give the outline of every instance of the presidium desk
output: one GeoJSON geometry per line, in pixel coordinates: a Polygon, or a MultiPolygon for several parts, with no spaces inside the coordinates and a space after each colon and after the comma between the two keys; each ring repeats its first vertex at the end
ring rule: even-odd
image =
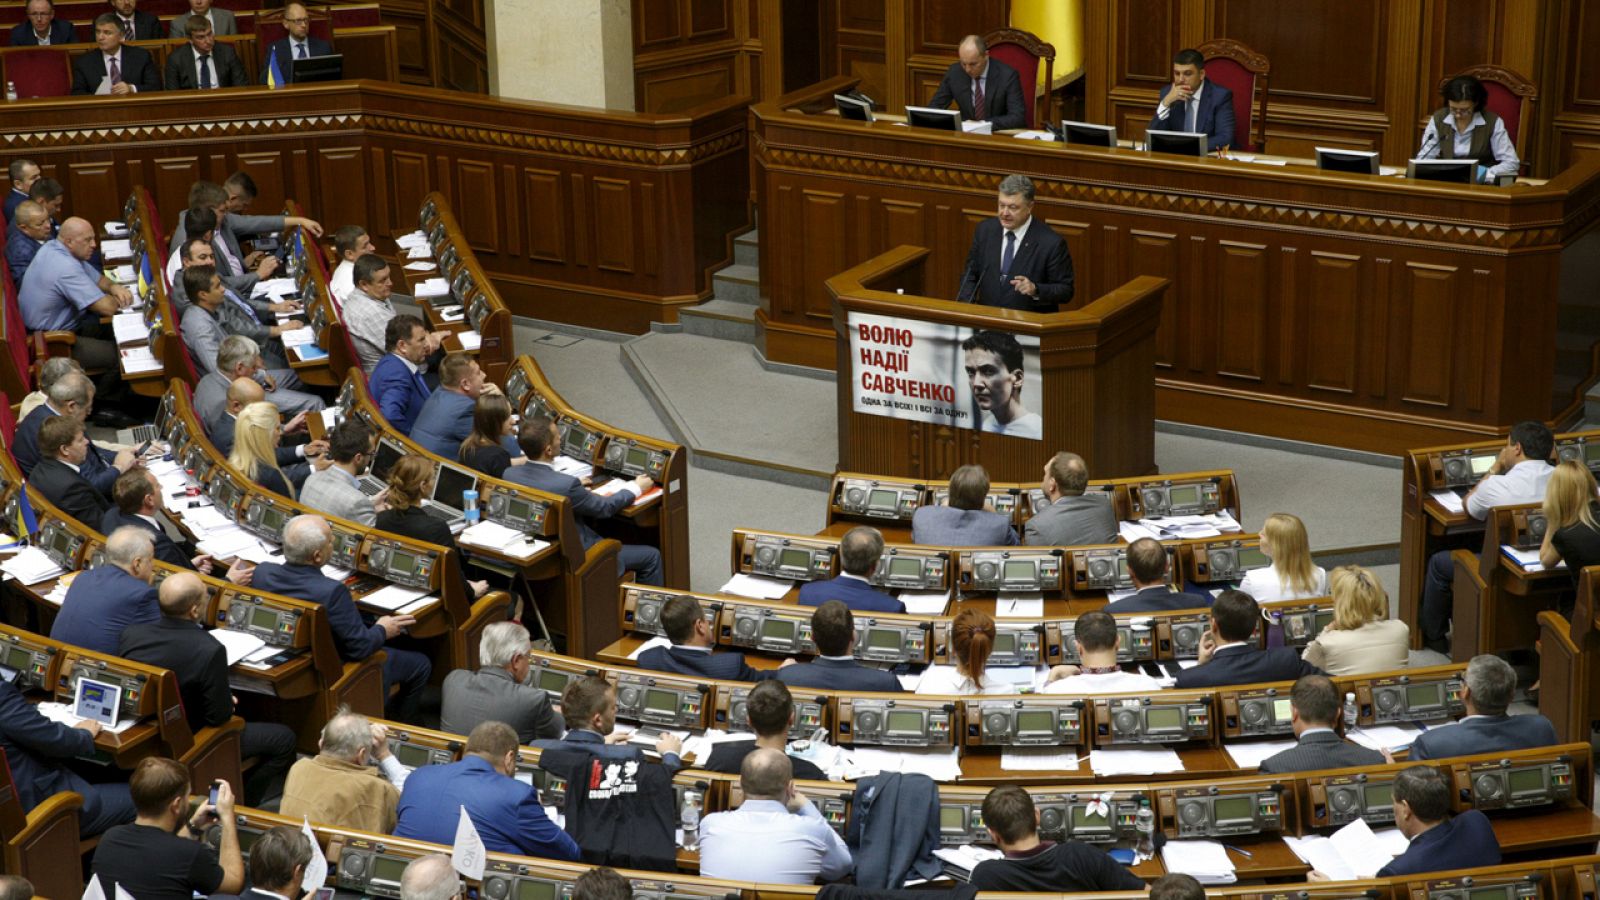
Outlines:
{"type": "Polygon", "coordinates": [[[924,288],[929,296],[955,297],[975,224],[995,213],[995,187],[1006,173],[1028,174],[1038,187],[1035,213],[1068,241],[1076,269],[1075,310],[1144,274],[1170,280],[1155,341],[1155,416],[1162,419],[1395,454],[1410,447],[1493,439],[1519,420],[1538,419],[1562,428],[1580,417],[1584,389],[1595,380],[1595,347],[1600,338],[1600,154],[1591,154],[1545,183],[1504,188],[1450,185],[1212,158],[1201,159],[980,135],[965,135],[843,120],[830,113],[833,93],[853,87],[854,79],[837,78],[752,108],[752,146],[760,222],[761,336],[768,359],[830,369],[837,361],[828,279],[900,245],[931,248],[924,288]]]}

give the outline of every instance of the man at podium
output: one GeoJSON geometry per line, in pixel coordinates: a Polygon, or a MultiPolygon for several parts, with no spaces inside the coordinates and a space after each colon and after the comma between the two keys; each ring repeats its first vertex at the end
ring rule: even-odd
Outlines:
{"type": "Polygon", "coordinates": [[[980,222],[975,231],[957,299],[998,307],[1045,313],[1055,313],[1061,304],[1071,301],[1074,293],[1073,264],[1065,241],[1046,224],[1031,217],[1036,188],[1028,177],[1014,174],[1004,177],[998,188],[998,217],[980,222]]]}

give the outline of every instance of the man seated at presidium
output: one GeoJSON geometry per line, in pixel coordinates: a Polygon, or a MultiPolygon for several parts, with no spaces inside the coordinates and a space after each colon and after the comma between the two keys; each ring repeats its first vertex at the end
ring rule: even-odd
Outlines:
{"type": "Polygon", "coordinates": [[[199,14],[185,17],[184,30],[189,43],[172,51],[167,60],[165,75],[165,90],[182,90],[245,87],[251,84],[237,53],[229,44],[216,42],[216,34],[209,20],[199,14]]]}
{"type": "Polygon", "coordinates": [[[1149,130],[1207,134],[1207,150],[1214,151],[1230,147],[1234,144],[1235,116],[1231,91],[1223,86],[1207,81],[1205,74],[1205,59],[1197,50],[1187,49],[1178,52],[1173,59],[1172,84],[1163,87],[1158,108],[1148,124],[1149,130]]]}
{"type": "Polygon", "coordinates": [[[967,35],[958,47],[958,62],[950,65],[929,104],[932,108],[947,109],[952,100],[957,104],[963,121],[989,121],[993,130],[1021,129],[1026,125],[1026,102],[1017,71],[1006,63],[989,58],[986,42],[979,35],[967,35]]]}
{"type": "Polygon", "coordinates": [[[53,0],[28,0],[25,6],[25,19],[14,26],[11,32],[10,46],[49,46],[75,43],[74,28],[69,20],[56,17],[53,0]]]}
{"type": "Polygon", "coordinates": [[[1042,421],[1040,415],[1027,409],[1022,400],[1025,376],[1023,348],[1013,335],[1002,332],[984,330],[975,332],[963,341],[964,368],[971,392],[980,415],[980,426],[983,431],[1033,439],[1042,439],[1042,421]]]}
{"type": "Polygon", "coordinates": [[[841,574],[833,579],[805,583],[801,586],[798,601],[801,606],[818,606],[829,600],[839,600],[855,611],[905,613],[906,609],[901,601],[871,586],[869,579],[877,570],[883,554],[884,542],[882,535],[878,530],[869,526],[858,526],[849,530],[840,541],[841,574]]]}
{"type": "Polygon", "coordinates": [[[124,34],[122,22],[115,12],[106,12],[94,19],[94,41],[98,49],[81,55],[72,61],[73,79],[71,93],[75,95],[98,94],[104,84],[109,94],[121,96],[141,92],[157,92],[162,90],[161,76],[150,53],[142,48],[123,44],[124,34]]]}
{"type": "Polygon", "coordinates": [[[1061,304],[1070,302],[1074,294],[1074,271],[1067,243],[1045,223],[1032,218],[1036,190],[1031,179],[1021,175],[1008,175],[999,183],[997,217],[980,222],[976,228],[957,297],[961,300],[985,305],[1044,313],[1056,312],[1061,304]]]}
{"type": "Polygon", "coordinates": [[[282,22],[287,35],[268,46],[261,56],[261,70],[259,82],[266,85],[269,66],[275,60],[285,83],[293,83],[293,60],[332,55],[334,50],[327,41],[310,35],[310,16],[306,6],[298,2],[285,3],[282,22]]]}

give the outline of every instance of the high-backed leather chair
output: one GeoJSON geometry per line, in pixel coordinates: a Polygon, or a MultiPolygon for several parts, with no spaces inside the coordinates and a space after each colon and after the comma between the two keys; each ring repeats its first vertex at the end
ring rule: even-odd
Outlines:
{"type": "Polygon", "coordinates": [[[1265,128],[1268,100],[1268,81],[1270,73],[1270,62],[1266,56],[1235,40],[1220,38],[1202,43],[1197,49],[1204,57],[1206,78],[1232,91],[1236,123],[1243,127],[1236,127],[1234,149],[1249,152],[1264,152],[1266,143],[1265,128]]]}
{"type": "Polygon", "coordinates": [[[990,32],[983,37],[990,55],[1017,70],[1027,112],[1026,128],[1036,128],[1051,119],[1053,66],[1056,53],[1054,46],[1041,40],[1038,36],[1023,30],[1006,28],[990,32]],[[1044,92],[1039,91],[1039,63],[1044,61],[1044,92]]]}
{"type": "Polygon", "coordinates": [[[1486,108],[1501,119],[1522,163],[1522,169],[1527,169],[1532,148],[1538,91],[1533,82],[1517,71],[1496,65],[1477,65],[1440,80],[1438,87],[1441,92],[1451,78],[1465,75],[1477,78],[1484,86],[1488,95],[1486,108]]]}

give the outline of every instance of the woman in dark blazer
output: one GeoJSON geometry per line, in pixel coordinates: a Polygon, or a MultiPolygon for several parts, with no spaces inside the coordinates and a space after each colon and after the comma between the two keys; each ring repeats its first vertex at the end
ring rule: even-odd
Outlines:
{"type": "Polygon", "coordinates": [[[395,463],[388,474],[389,494],[389,507],[378,514],[375,525],[380,530],[445,547],[456,555],[466,596],[470,599],[481,597],[489,588],[488,581],[472,581],[466,577],[465,559],[445,521],[429,515],[422,509],[422,500],[431,494],[437,469],[431,460],[416,454],[408,454],[395,463]]]}
{"type": "Polygon", "coordinates": [[[460,462],[491,477],[500,478],[508,467],[525,463],[528,458],[520,455],[514,457],[506,445],[507,438],[514,434],[514,424],[511,405],[505,396],[498,394],[482,394],[477,399],[474,411],[473,431],[461,445],[458,457],[460,462]]]}

